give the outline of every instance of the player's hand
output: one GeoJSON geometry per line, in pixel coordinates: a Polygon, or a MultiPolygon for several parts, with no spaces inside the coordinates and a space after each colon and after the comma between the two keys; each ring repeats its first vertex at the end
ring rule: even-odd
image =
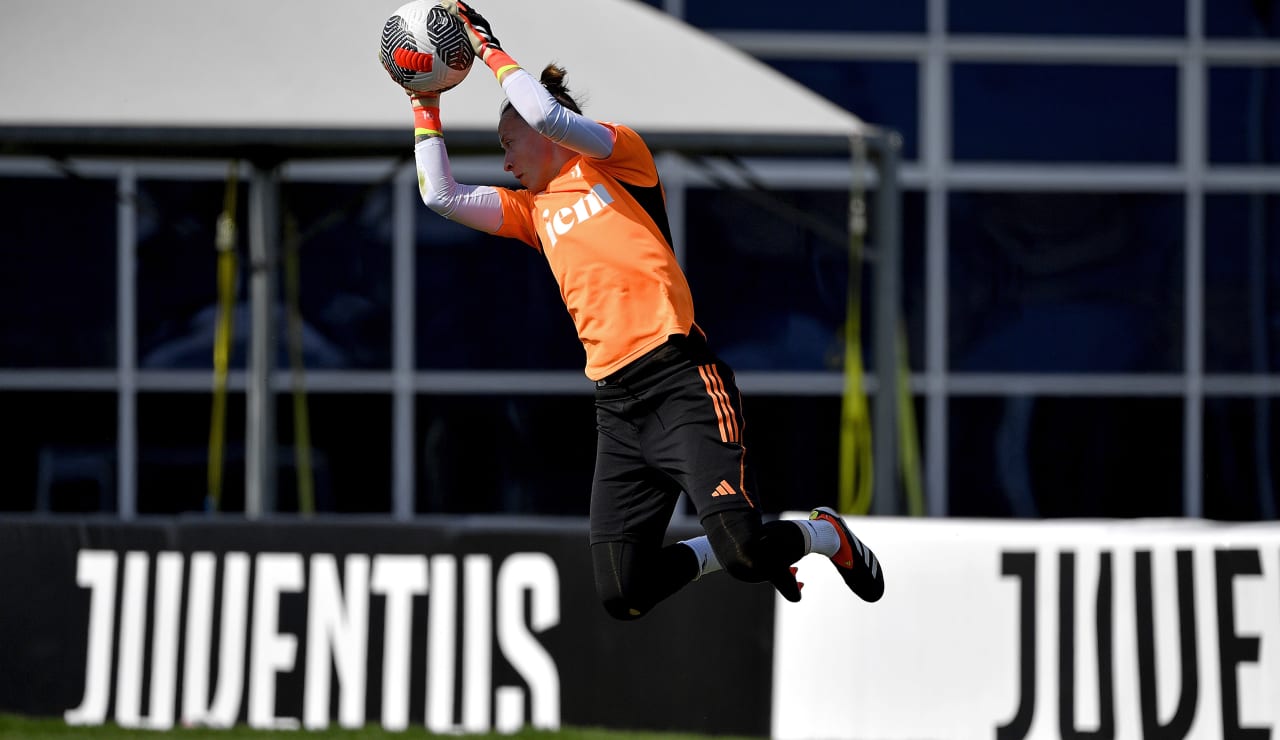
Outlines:
{"type": "Polygon", "coordinates": [[[488,21],[472,7],[459,0],[448,0],[441,4],[461,21],[471,43],[473,50],[477,56],[484,60],[490,50],[502,50],[501,44],[494,34],[488,21]]]}

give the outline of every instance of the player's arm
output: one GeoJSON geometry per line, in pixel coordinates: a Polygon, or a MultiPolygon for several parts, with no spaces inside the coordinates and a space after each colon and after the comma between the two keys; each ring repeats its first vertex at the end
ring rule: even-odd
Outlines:
{"type": "Polygon", "coordinates": [[[587,156],[599,159],[611,156],[615,139],[612,130],[598,122],[575,112],[560,104],[532,75],[522,68],[518,68],[504,77],[502,85],[509,101],[519,114],[535,131],[557,143],[587,156]]]}
{"type": "Polygon", "coordinates": [[[475,229],[491,233],[497,231],[502,224],[503,212],[500,196],[494,187],[465,185],[457,182],[453,177],[445,143],[440,118],[440,93],[410,93],[414,113],[415,131],[415,158],[420,195],[424,203],[432,210],[449,219],[475,229]]]}
{"type": "Polygon", "coordinates": [[[466,3],[457,0],[443,4],[461,20],[476,54],[494,73],[512,106],[535,131],[557,143],[592,158],[607,158],[613,152],[614,132],[600,123],[575,112],[560,104],[533,75],[518,65],[512,57],[502,49],[487,20],[466,3]]]}

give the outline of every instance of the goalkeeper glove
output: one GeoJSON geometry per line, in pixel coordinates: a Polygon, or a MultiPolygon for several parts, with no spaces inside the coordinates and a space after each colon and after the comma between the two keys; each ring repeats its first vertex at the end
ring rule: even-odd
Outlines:
{"type": "Polygon", "coordinates": [[[461,21],[475,54],[493,71],[500,82],[505,74],[512,69],[517,68],[518,64],[501,48],[501,44],[494,34],[490,24],[481,14],[461,0],[448,0],[443,3],[447,10],[461,21]]]}

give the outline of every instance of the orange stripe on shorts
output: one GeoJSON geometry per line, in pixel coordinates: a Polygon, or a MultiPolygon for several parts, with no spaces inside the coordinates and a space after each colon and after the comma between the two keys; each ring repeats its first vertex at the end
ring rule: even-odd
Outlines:
{"type": "Polygon", "coordinates": [[[736,418],[721,379],[714,365],[706,365],[697,367],[715,408],[722,441],[727,442],[739,442],[736,418]]]}

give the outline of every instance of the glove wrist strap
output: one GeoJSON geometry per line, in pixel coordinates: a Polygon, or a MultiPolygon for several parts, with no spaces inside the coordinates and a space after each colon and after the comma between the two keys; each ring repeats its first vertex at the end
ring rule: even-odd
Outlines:
{"type": "Polygon", "coordinates": [[[415,141],[419,141],[425,138],[438,137],[442,136],[442,128],[438,103],[434,105],[425,105],[415,102],[413,107],[414,117],[415,141]]]}
{"type": "Polygon", "coordinates": [[[503,79],[511,70],[519,68],[519,66],[512,57],[500,48],[488,47],[484,50],[483,60],[488,67],[492,70],[500,84],[503,79]]]}

